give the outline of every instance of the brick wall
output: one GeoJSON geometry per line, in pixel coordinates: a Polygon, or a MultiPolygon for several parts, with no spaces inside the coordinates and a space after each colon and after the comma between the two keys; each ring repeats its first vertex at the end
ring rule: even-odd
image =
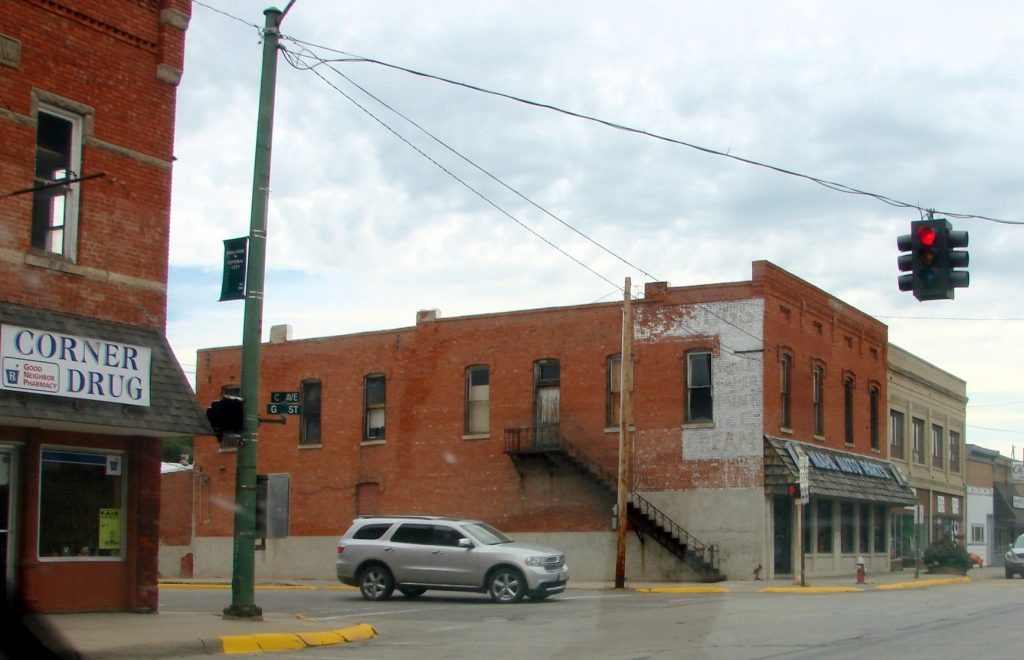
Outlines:
{"type": "Polygon", "coordinates": [[[104,177],[80,183],[78,254],[74,262],[37,253],[30,248],[32,193],[6,198],[0,206],[0,297],[9,301],[162,329],[165,317],[175,86],[157,77],[181,69],[184,36],[191,3],[186,0],[117,0],[109,5],[86,1],[16,0],[5,6],[5,21],[0,34],[21,43],[18,66],[0,66],[0,124],[4,137],[0,144],[0,192],[32,187],[35,156],[36,112],[38,101],[67,100],[84,110],[81,175],[105,173],[104,177]]]}
{"type": "MultiPolygon", "coordinates": [[[[260,427],[258,471],[291,473],[291,536],[306,538],[337,536],[357,513],[445,514],[481,518],[513,533],[610,533],[611,492],[571,469],[541,462],[516,465],[504,452],[503,430],[533,425],[534,361],[553,358],[560,362],[560,427],[565,437],[615,473],[619,434],[606,426],[607,357],[620,352],[622,311],[619,302],[448,319],[420,312],[416,327],[262,345],[261,410],[273,391],[297,391],[305,379],[321,381],[322,444],[300,447],[298,416],[285,425],[265,424],[260,427]],[[465,369],[473,364],[490,367],[490,433],[482,437],[464,435],[465,369]],[[381,442],[363,442],[363,378],[370,373],[386,375],[386,438],[381,442]]],[[[885,401],[885,327],[777,267],[759,261],[749,282],[680,288],[653,282],[634,306],[634,407],[636,432],[631,436],[632,486],[701,540],[722,543],[723,568],[745,575],[768,560],[764,548],[763,437],[765,433],[867,453],[867,385],[880,386],[880,403],[885,401]],[[712,351],[713,422],[686,423],[685,409],[687,353],[697,348],[712,351]],[[826,366],[826,433],[813,438],[808,373],[812,363],[826,366]],[[791,429],[779,429],[778,354],[784,350],[795,359],[791,429]],[[845,445],[841,374],[856,375],[855,445],[845,445]]],[[[197,534],[202,537],[228,537],[233,524],[234,451],[220,451],[212,438],[198,438],[196,447],[197,467],[209,478],[200,497],[197,534]]],[[[202,406],[219,397],[222,387],[238,383],[240,351],[237,347],[199,351],[197,393],[202,406]]]]}

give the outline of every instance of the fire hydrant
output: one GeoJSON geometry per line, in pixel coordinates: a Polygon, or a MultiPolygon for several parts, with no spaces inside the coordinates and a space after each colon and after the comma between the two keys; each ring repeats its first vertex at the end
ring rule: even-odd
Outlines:
{"type": "Polygon", "coordinates": [[[857,575],[856,584],[865,584],[865,561],[863,556],[858,556],[856,563],[857,563],[857,575]]]}

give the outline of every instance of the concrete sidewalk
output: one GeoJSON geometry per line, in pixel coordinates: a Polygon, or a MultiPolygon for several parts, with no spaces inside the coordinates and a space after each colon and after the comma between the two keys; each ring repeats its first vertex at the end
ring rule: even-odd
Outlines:
{"type": "MultiPolygon", "coordinates": [[[[292,615],[264,611],[263,621],[228,621],[214,613],[95,613],[34,616],[28,620],[44,639],[51,639],[61,648],[74,650],[58,657],[99,659],[108,658],[161,658],[188,655],[290,650],[341,643],[370,643],[376,632],[371,621],[335,630],[320,621],[311,621],[292,615]]],[[[866,584],[857,584],[855,576],[809,579],[804,588],[793,584],[793,579],[766,581],[730,581],[715,583],[627,583],[627,588],[641,593],[707,593],[709,598],[719,594],[755,592],[807,594],[936,587],[965,582],[1004,578],[1002,568],[987,568],[970,570],[967,576],[930,575],[923,572],[914,580],[914,570],[867,576],[866,584]]],[[[256,585],[258,589],[343,589],[334,581],[290,581],[256,585]]],[[[161,583],[161,589],[188,588],[225,588],[227,580],[170,580],[161,583]]],[[[570,590],[604,590],[613,588],[612,583],[600,582],[570,583],[570,590]]]]}

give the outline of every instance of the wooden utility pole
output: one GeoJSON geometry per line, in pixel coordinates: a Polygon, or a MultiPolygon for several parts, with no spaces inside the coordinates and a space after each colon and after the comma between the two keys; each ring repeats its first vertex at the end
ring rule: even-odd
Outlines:
{"type": "Polygon", "coordinates": [[[629,470],[628,434],[632,421],[632,351],[633,323],[631,301],[631,278],[625,278],[622,330],[622,346],[620,364],[619,438],[618,456],[617,513],[617,546],[615,580],[615,589],[625,588],[626,537],[628,517],[627,512],[628,505],[627,498],[630,481],[629,470]]]}

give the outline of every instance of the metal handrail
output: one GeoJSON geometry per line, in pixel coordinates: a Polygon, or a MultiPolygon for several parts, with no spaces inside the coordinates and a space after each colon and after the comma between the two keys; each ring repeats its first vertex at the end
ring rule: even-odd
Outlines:
{"type": "Polygon", "coordinates": [[[687,546],[696,555],[700,555],[703,561],[718,570],[718,546],[713,544],[706,544],[695,537],[680,526],[650,502],[637,493],[630,491],[629,496],[630,502],[645,516],[677,538],[687,546]]]}
{"type": "MultiPolygon", "coordinates": [[[[571,443],[562,436],[558,426],[546,427],[522,427],[505,429],[505,452],[533,452],[562,451],[613,491],[617,489],[617,475],[587,454],[579,447],[571,443]]],[[[646,499],[634,492],[628,494],[630,503],[643,515],[675,537],[703,561],[718,571],[719,554],[717,545],[704,543],[688,532],[646,499]]]]}

